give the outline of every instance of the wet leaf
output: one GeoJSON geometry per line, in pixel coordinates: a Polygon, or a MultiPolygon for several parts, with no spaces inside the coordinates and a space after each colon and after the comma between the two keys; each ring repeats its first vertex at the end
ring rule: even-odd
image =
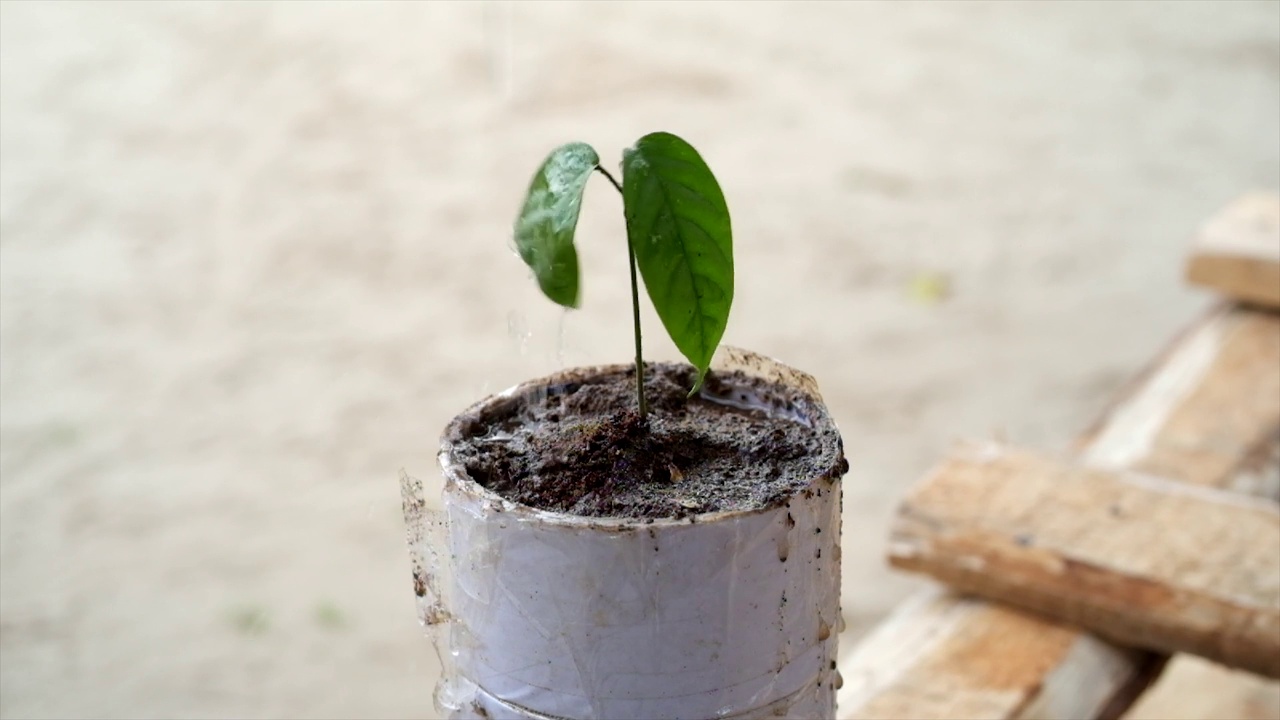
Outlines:
{"type": "Polygon", "coordinates": [[[731,224],[727,206],[718,182],[699,154],[689,143],[671,134],[658,132],[644,136],[623,155],[623,193],[628,237],[647,291],[662,322],[678,349],[698,369],[697,390],[726,327],[734,291],[731,224]]]}
{"type": "Polygon", "coordinates": [[[551,300],[565,307],[578,307],[580,299],[579,267],[574,241],[585,186],[598,162],[598,155],[592,147],[583,143],[570,143],[557,148],[549,155],[532,180],[514,229],[516,248],[524,262],[531,268],[542,292],[551,300]]]}

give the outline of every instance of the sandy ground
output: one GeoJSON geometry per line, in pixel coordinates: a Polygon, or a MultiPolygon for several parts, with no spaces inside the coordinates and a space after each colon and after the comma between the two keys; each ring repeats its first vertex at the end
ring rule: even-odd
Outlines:
{"type": "MultiPolygon", "coordinates": [[[[0,4],[0,491],[0,715],[7,717],[429,717],[435,660],[415,621],[395,480],[399,469],[435,480],[436,435],[451,415],[484,394],[562,366],[628,360],[631,332],[619,201],[603,184],[589,190],[581,232],[585,309],[566,315],[543,302],[508,245],[510,223],[529,173],[552,145],[581,138],[612,158],[643,132],[666,128],[694,141],[720,177],[734,215],[739,290],[726,341],[775,356],[816,374],[841,428],[854,467],[847,478],[844,595],[850,645],[919,581],[890,572],[881,561],[886,524],[896,499],[956,438],[997,435],[1038,448],[1059,449],[1207,298],[1180,283],[1182,252],[1195,225],[1242,190],[1280,187],[1280,6],[1274,3],[692,4],[402,3],[380,5],[9,3],[0,4]],[[920,276],[944,278],[951,293],[935,304],[908,291],[920,276]]],[[[1280,688],[1183,661],[1139,711],[1146,717],[1265,717],[1280,713],[1280,688]]],[[[646,310],[652,358],[677,357],[646,310]]]]}

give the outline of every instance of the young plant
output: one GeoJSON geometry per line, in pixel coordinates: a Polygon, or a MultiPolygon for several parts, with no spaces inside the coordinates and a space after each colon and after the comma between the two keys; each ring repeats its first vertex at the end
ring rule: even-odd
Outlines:
{"type": "Polygon", "coordinates": [[[515,225],[515,240],[520,256],[531,269],[544,295],[564,307],[577,308],[581,298],[579,270],[574,237],[586,184],[594,171],[603,174],[622,196],[627,237],[634,327],[637,404],[641,417],[646,417],[637,266],[658,316],[677,348],[698,371],[690,396],[699,389],[727,324],[734,288],[731,223],[719,183],[696,150],[685,140],[666,132],[647,134],[623,153],[621,184],[599,164],[598,153],[586,143],[569,143],[550,153],[533,179],[515,225]]]}

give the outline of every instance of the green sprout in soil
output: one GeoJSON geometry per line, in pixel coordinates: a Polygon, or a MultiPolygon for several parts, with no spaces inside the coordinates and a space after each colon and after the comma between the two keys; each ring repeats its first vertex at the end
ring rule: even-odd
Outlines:
{"type": "Polygon", "coordinates": [[[690,396],[700,387],[726,327],[734,290],[731,225],[727,206],[718,182],[696,150],[687,141],[666,132],[647,134],[623,153],[621,184],[599,164],[598,153],[585,143],[570,143],[553,150],[534,177],[515,225],[515,243],[522,260],[531,268],[542,292],[555,303],[574,309],[580,305],[580,277],[574,237],[587,180],[598,170],[622,195],[628,249],[634,329],[637,406],[642,419],[646,414],[637,266],[655,310],[675,345],[698,371],[690,396]]]}

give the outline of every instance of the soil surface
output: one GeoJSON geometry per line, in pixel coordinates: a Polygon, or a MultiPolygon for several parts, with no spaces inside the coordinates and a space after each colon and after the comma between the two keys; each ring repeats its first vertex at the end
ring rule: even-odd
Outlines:
{"type": "Polygon", "coordinates": [[[648,415],[642,419],[636,408],[634,369],[615,368],[532,391],[465,416],[446,433],[455,457],[475,481],[508,499],[541,509],[592,517],[677,518],[717,511],[758,509],[782,502],[820,477],[841,477],[848,469],[839,435],[825,411],[798,392],[762,383],[739,373],[709,375],[700,394],[687,398],[695,376],[692,367],[672,364],[649,365],[647,372],[648,415]]]}

